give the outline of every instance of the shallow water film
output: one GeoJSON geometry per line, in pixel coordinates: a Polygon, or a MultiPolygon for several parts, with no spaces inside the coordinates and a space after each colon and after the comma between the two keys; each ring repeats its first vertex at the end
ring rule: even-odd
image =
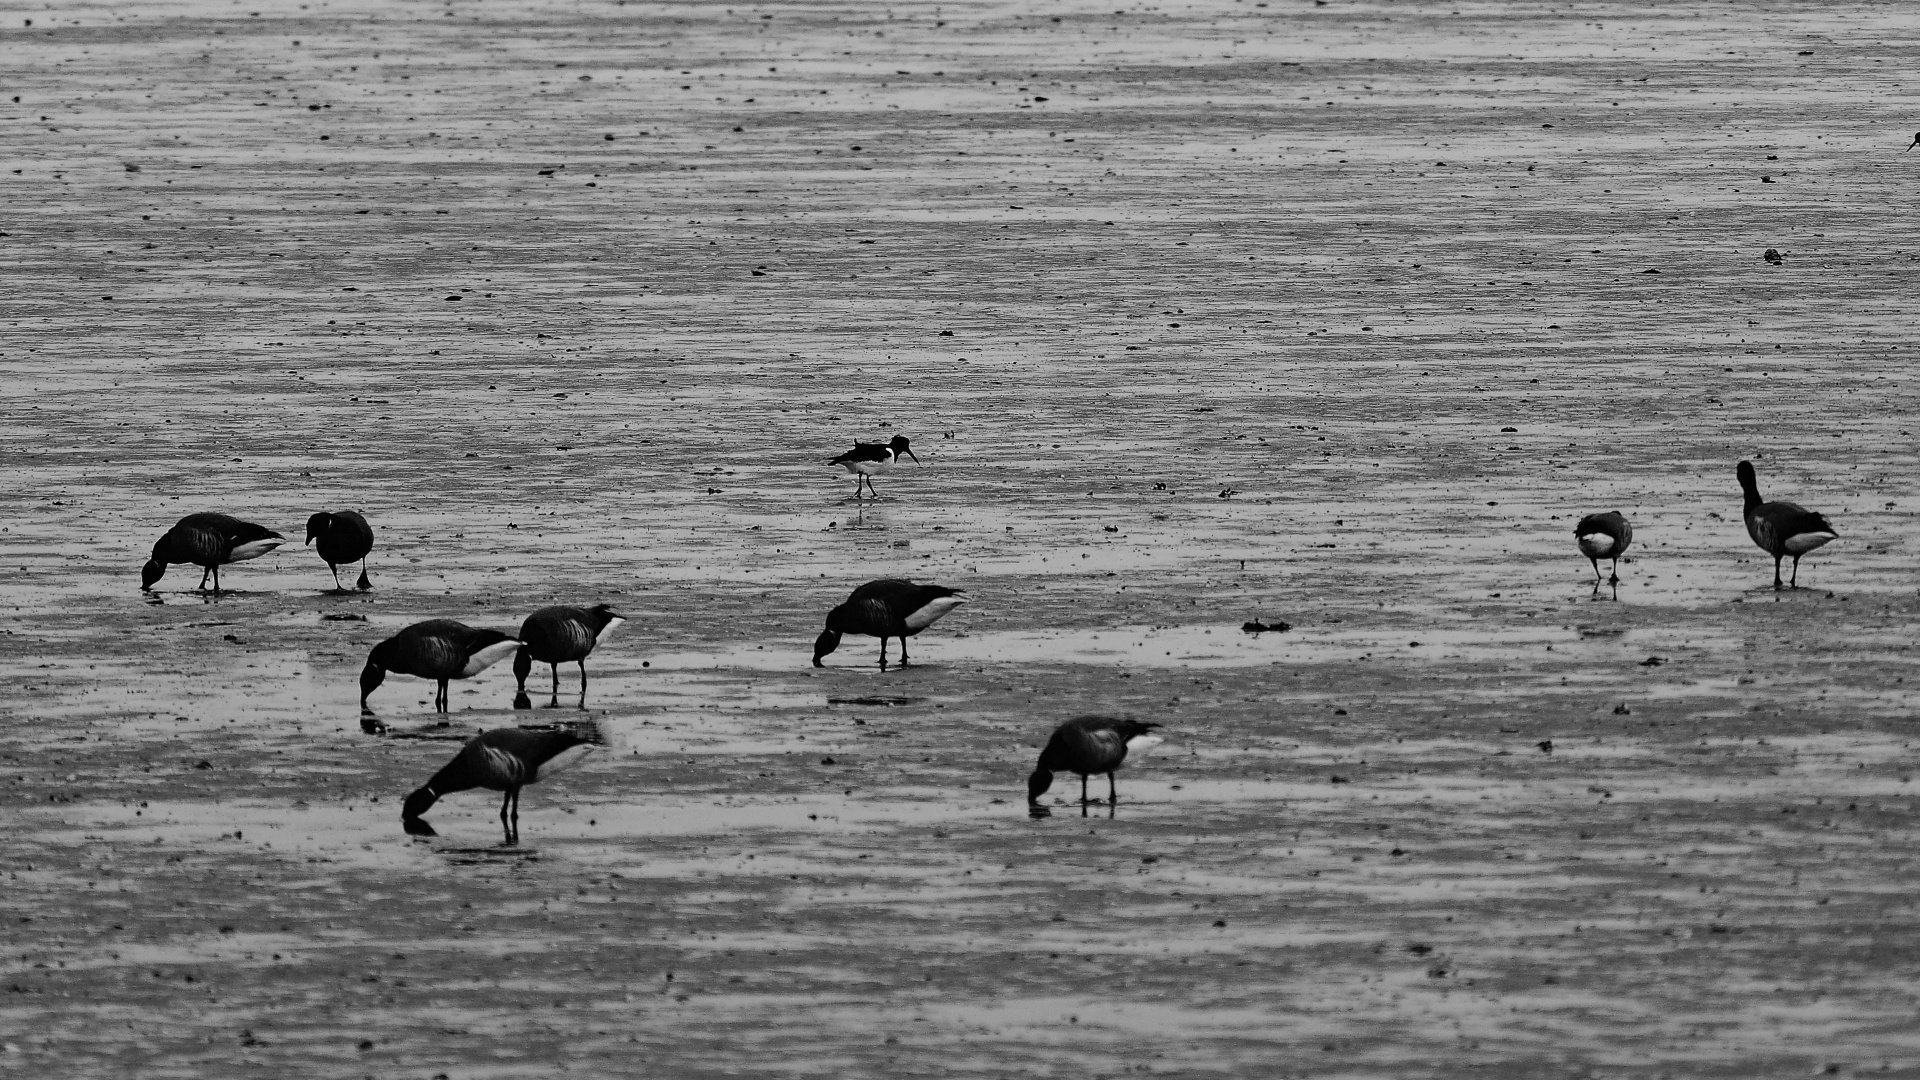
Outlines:
{"type": "Polygon", "coordinates": [[[1915,457],[1912,10],[1892,4],[1245,1],[1125,6],[476,0],[15,5],[1,16],[0,654],[10,678],[0,713],[0,1073],[38,1077],[1652,1077],[1920,1075],[1913,731],[1915,457]],[[360,713],[358,673],[375,643],[430,617],[514,632],[536,607],[605,603],[628,618],[578,670],[536,664],[520,711],[510,662],[453,683],[442,715],[430,681],[391,674],[360,713]],[[398,807],[479,730],[586,719],[607,745],[524,792],[519,845],[503,846],[496,791],[448,794],[410,835],[398,807]],[[880,576],[959,587],[967,600],[882,667],[870,636],[810,664],[826,611],[880,576]],[[1031,817],[1025,780],[1054,726],[1089,712],[1156,722],[1166,742],[1088,790],[1063,773],[1031,817]],[[180,564],[143,595],[139,566],[177,518],[220,510],[284,533],[284,547],[224,568],[218,595],[180,564]],[[1743,527],[1739,459],[1767,495],[1825,512],[1837,533],[1781,592],[1743,527]],[[371,591],[340,591],[301,530],[309,513],[347,507],[372,522],[371,591]],[[1617,589],[1596,582],[1572,526],[1610,509],[1635,523],[1617,589]],[[831,457],[900,434],[914,453],[860,494],[831,457]]]}

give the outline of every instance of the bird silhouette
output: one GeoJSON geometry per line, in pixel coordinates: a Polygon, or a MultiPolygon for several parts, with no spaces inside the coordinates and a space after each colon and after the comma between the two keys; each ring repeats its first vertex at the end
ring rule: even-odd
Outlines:
{"type": "Polygon", "coordinates": [[[164,574],[169,564],[188,563],[203,566],[203,575],[198,588],[205,591],[210,574],[214,592],[220,592],[219,566],[257,558],[286,543],[284,536],[263,526],[218,513],[195,513],[183,517],[154,544],[151,557],[142,568],[142,591],[149,591],[164,574]]]}
{"type": "Polygon", "coordinates": [[[518,844],[518,808],[521,789],[576,762],[605,741],[598,727],[588,722],[551,730],[531,730],[514,727],[489,730],[468,741],[452,760],[404,800],[401,819],[408,834],[434,836],[436,832],[421,817],[443,796],[479,787],[504,792],[500,815],[507,846],[518,844]]]}
{"type": "Polygon", "coordinates": [[[918,459],[909,448],[909,441],[905,436],[895,435],[888,444],[856,442],[853,449],[830,460],[827,464],[843,466],[849,473],[856,474],[856,500],[861,497],[862,483],[877,498],[877,492],[872,487],[871,476],[890,471],[902,453],[911,458],[918,464],[918,459]]]}
{"type": "Polygon", "coordinates": [[[362,563],[362,570],[355,587],[360,590],[372,589],[365,562],[374,544],[374,533],[363,516],[356,511],[315,512],[308,520],[306,543],[315,545],[315,551],[328,565],[333,574],[337,591],[344,592],[338,577],[338,566],[358,561],[362,563]]]}
{"type": "Polygon", "coordinates": [[[587,683],[584,660],[609,633],[626,620],[605,603],[589,609],[569,606],[551,606],[537,610],[524,620],[520,633],[521,645],[515,656],[513,669],[518,685],[513,707],[522,709],[532,707],[524,685],[535,661],[549,663],[552,675],[552,706],[558,706],[558,685],[557,664],[564,662],[576,662],[581,670],[580,707],[584,708],[587,683]]]}
{"type": "Polygon", "coordinates": [[[1793,560],[1792,579],[1787,587],[1797,588],[1797,569],[1801,556],[1837,538],[1837,534],[1823,515],[1787,501],[1764,502],[1758,492],[1756,474],[1751,462],[1742,460],[1737,467],[1737,476],[1743,490],[1744,500],[1743,515],[1749,536],[1755,544],[1774,558],[1774,588],[1781,589],[1780,564],[1782,558],[1790,555],[1793,560]]]}
{"type": "Polygon", "coordinates": [[[1920,146],[1920,133],[1915,133],[1914,140],[1903,152],[1909,151],[1916,146],[1920,146]]]}
{"type": "Polygon", "coordinates": [[[500,630],[473,628],[452,619],[436,619],[415,623],[372,648],[360,678],[362,713],[371,713],[367,697],[381,685],[388,671],[438,681],[434,707],[441,712],[448,711],[448,680],[469,678],[516,651],[521,642],[500,630]]]}
{"type": "Polygon", "coordinates": [[[813,666],[823,666],[822,659],[837,649],[844,633],[873,636],[881,638],[880,668],[884,671],[887,666],[887,639],[897,636],[901,641],[900,666],[908,665],[906,639],[918,633],[966,601],[959,590],[937,585],[916,585],[904,579],[879,579],[863,584],[854,590],[847,600],[828,613],[825,629],[816,640],[813,666]]]}
{"type": "Polygon", "coordinates": [[[1038,800],[1051,786],[1056,772],[1067,771],[1078,774],[1082,781],[1081,805],[1088,804],[1087,783],[1089,775],[1106,773],[1110,786],[1110,805],[1118,805],[1114,773],[1121,768],[1130,753],[1142,754],[1165,740],[1150,733],[1158,724],[1104,716],[1091,715],[1072,719],[1060,725],[1053,733],[1028,781],[1028,804],[1034,816],[1045,816],[1045,809],[1038,800]]]}
{"type": "Polygon", "coordinates": [[[1596,560],[1603,557],[1612,559],[1612,568],[1609,583],[1618,584],[1617,568],[1619,559],[1632,543],[1633,530],[1628,518],[1616,511],[1586,515],[1573,530],[1579,550],[1592,562],[1596,576],[1595,587],[1596,591],[1601,580],[1596,560]]]}

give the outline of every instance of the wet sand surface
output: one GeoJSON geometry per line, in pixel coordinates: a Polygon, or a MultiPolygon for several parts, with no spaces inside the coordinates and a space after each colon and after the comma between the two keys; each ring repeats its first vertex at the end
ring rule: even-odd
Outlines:
{"type": "Polygon", "coordinates": [[[1900,4],[1205,3],[1189,6],[457,3],[71,4],[6,18],[0,378],[4,859],[0,1070],[24,1076],[1649,1076],[1918,1075],[1913,759],[1914,283],[1913,22],[1900,4]],[[591,658],[588,708],[614,745],[525,794],[520,848],[498,848],[497,795],[454,794],[433,810],[434,840],[404,835],[397,804],[478,729],[580,716],[569,708],[514,712],[509,664],[454,684],[449,718],[431,712],[432,684],[395,675],[372,698],[388,735],[361,733],[355,678],[370,646],[413,620],[445,616],[512,631],[538,605],[607,601],[632,619],[591,658]],[[1067,775],[1031,821],[1022,783],[1052,726],[1086,711],[1159,721],[1169,742],[1120,776],[1120,806],[1082,813],[1067,775]],[[849,638],[823,670],[807,663],[826,608],[883,574],[964,587],[971,602],[913,642],[913,666],[880,672],[872,639],[849,638]],[[178,516],[233,512],[292,538],[203,597],[183,565],[143,597],[137,568],[178,516]],[[1765,493],[1827,511],[1841,534],[1780,594],[1743,531],[1733,465],[1752,457],[1765,493]],[[309,512],[345,506],[376,524],[371,593],[342,595],[300,537],[309,512]],[[1616,601],[1573,548],[1572,522],[1614,508],[1637,525],[1616,601]],[[827,457],[898,432],[916,449],[863,506],[827,457]]]}

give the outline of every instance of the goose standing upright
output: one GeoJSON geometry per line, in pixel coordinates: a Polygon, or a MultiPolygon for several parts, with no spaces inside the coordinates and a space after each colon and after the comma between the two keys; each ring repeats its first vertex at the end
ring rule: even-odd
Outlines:
{"type": "Polygon", "coordinates": [[[421,816],[443,796],[478,787],[505,792],[499,813],[508,847],[518,843],[518,802],[521,788],[574,763],[604,741],[597,726],[587,724],[546,731],[507,728],[488,730],[469,741],[444,768],[406,798],[402,810],[403,824],[410,835],[436,835],[421,816]]]}
{"type": "Polygon", "coordinates": [[[367,697],[381,685],[389,671],[438,681],[434,707],[441,712],[448,711],[448,680],[469,678],[516,651],[521,642],[500,630],[473,628],[452,619],[435,619],[412,624],[373,648],[360,677],[362,713],[371,713],[367,697]]]}
{"type": "Polygon", "coordinates": [[[918,457],[912,454],[907,437],[896,435],[887,444],[856,442],[853,449],[830,460],[827,464],[843,466],[849,473],[856,474],[856,499],[860,499],[862,483],[877,498],[877,492],[872,488],[871,475],[889,471],[902,454],[912,458],[918,465],[918,457]]]}
{"type": "Polygon", "coordinates": [[[1744,500],[1743,515],[1748,532],[1754,543],[1773,557],[1775,565],[1774,588],[1781,589],[1780,564],[1782,557],[1791,555],[1794,564],[1790,587],[1797,588],[1797,569],[1801,556],[1836,539],[1838,535],[1822,514],[1786,501],[1763,502],[1758,492],[1755,470],[1750,461],[1738,462],[1737,476],[1743,490],[1744,500]]]}
{"type": "Polygon", "coordinates": [[[832,609],[827,616],[826,627],[816,640],[813,665],[821,668],[823,658],[837,649],[843,634],[850,633],[881,638],[880,668],[884,671],[887,666],[887,639],[898,636],[902,643],[899,665],[908,665],[906,639],[918,633],[966,601],[959,590],[937,585],[916,585],[904,579],[878,579],[856,588],[846,601],[832,609]]]}
{"type": "Polygon", "coordinates": [[[1620,556],[1630,547],[1633,537],[1633,530],[1628,518],[1616,511],[1611,512],[1590,514],[1582,518],[1573,531],[1580,551],[1592,562],[1596,576],[1595,589],[1601,581],[1597,563],[1598,558],[1607,557],[1613,561],[1609,583],[1618,584],[1617,568],[1620,556]]]}
{"type": "Polygon", "coordinates": [[[338,579],[338,565],[362,562],[362,571],[355,587],[363,591],[372,589],[365,562],[374,544],[374,534],[366,519],[356,511],[315,512],[308,520],[306,544],[315,544],[316,553],[327,562],[333,574],[337,591],[345,592],[338,579]]]}
{"type": "Polygon", "coordinates": [[[558,682],[557,665],[562,662],[578,662],[581,677],[580,706],[584,709],[587,683],[584,660],[609,633],[626,620],[604,603],[591,608],[552,606],[540,609],[528,616],[520,631],[521,645],[515,657],[513,669],[518,684],[514,708],[532,707],[524,685],[535,661],[549,663],[552,675],[552,706],[557,706],[558,682]]]}
{"type": "Polygon", "coordinates": [[[1110,786],[1110,805],[1117,805],[1117,790],[1113,774],[1122,767],[1130,752],[1141,754],[1164,741],[1162,737],[1150,734],[1156,723],[1093,715],[1076,718],[1061,724],[1053,733],[1028,781],[1030,809],[1043,810],[1038,799],[1051,787],[1056,771],[1069,771],[1080,775],[1082,782],[1081,804],[1088,803],[1087,783],[1089,775],[1106,773],[1110,786]]]}
{"type": "Polygon", "coordinates": [[[286,542],[282,535],[262,526],[217,513],[195,513],[183,517],[154,544],[150,560],[142,567],[142,591],[149,591],[164,574],[168,564],[191,563],[204,567],[199,589],[205,590],[211,574],[214,592],[220,592],[218,569],[221,565],[258,558],[286,542]]]}

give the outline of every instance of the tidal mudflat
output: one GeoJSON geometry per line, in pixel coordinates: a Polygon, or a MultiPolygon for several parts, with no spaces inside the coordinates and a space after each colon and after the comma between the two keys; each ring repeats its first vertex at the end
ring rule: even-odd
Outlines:
{"type": "Polygon", "coordinates": [[[1917,1074],[1912,687],[1916,622],[1913,283],[1911,14],[1892,4],[1201,3],[1192,5],[453,3],[59,4],[4,19],[0,592],[5,826],[0,1070],[36,1076],[1700,1076],[1917,1074]],[[521,847],[502,849],[487,792],[443,800],[432,841],[401,832],[398,803],[476,730],[578,712],[515,712],[506,664],[455,686],[444,721],[426,683],[395,676],[373,699],[389,735],[362,734],[354,679],[372,643],[429,616],[512,630],[536,606],[607,601],[631,619],[593,658],[589,709],[614,745],[524,796],[521,847]],[[1121,806],[1026,816],[1023,779],[1051,727],[1085,711],[1156,720],[1169,742],[1120,778],[1121,806]],[[825,610],[882,574],[960,586],[971,602],[914,641],[912,667],[880,672],[868,638],[808,666],[825,610]],[[175,518],[207,508],[261,521],[294,539],[201,597],[183,566],[142,597],[137,568],[175,518]],[[1733,465],[1754,459],[1764,493],[1826,510],[1840,533],[1782,594],[1743,531],[1733,465]],[[298,532],[311,511],[344,506],[375,523],[371,592],[341,596],[298,532]],[[1617,594],[1594,592],[1572,523],[1613,508],[1638,532],[1617,594]],[[828,457],[897,432],[917,453],[861,501],[828,457]]]}

